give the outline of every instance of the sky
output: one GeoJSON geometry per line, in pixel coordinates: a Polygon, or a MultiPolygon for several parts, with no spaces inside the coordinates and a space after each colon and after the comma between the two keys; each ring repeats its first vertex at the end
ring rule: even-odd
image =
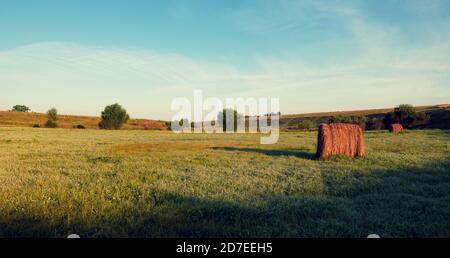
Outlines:
{"type": "Polygon", "coordinates": [[[0,0],[0,110],[6,110],[17,104],[28,105],[33,111],[44,112],[54,106],[62,114],[98,115],[106,105],[118,102],[135,118],[170,119],[175,112],[170,109],[172,100],[178,97],[193,98],[194,89],[201,89],[205,97],[279,98],[281,112],[285,114],[390,107],[405,103],[417,105],[450,103],[450,0],[342,1],[226,0],[149,1],[145,0],[0,0]]]}

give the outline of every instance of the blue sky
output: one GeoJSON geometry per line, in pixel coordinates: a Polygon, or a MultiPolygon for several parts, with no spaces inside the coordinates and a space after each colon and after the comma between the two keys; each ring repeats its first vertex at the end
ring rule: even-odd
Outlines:
{"type": "Polygon", "coordinates": [[[169,109],[172,99],[185,96],[192,97],[193,89],[203,89],[205,96],[226,97],[280,97],[281,113],[293,113],[386,107],[402,103],[421,104],[450,103],[450,1],[256,1],[170,1],[44,0],[38,1],[2,0],[0,7],[0,110],[10,109],[13,104],[25,104],[35,111],[45,111],[51,106],[57,107],[60,113],[98,115],[105,105],[116,102],[122,103],[133,117],[169,119],[173,112],[169,109]]]}

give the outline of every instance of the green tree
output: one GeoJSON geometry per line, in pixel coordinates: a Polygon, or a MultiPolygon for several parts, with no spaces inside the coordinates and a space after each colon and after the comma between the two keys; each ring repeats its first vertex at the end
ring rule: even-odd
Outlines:
{"type": "Polygon", "coordinates": [[[390,112],[386,114],[385,115],[383,119],[383,121],[385,128],[389,128],[390,125],[395,123],[399,123],[399,121],[396,121],[396,117],[395,117],[393,112],[390,112]]]}
{"type": "Polygon", "coordinates": [[[416,110],[412,105],[406,104],[402,104],[395,108],[394,109],[394,115],[400,123],[407,127],[411,127],[413,125],[415,118],[416,114],[416,110]]]}
{"type": "Polygon", "coordinates": [[[16,105],[12,107],[12,111],[17,112],[26,112],[30,111],[30,108],[24,105],[16,105]]]}
{"type": "Polygon", "coordinates": [[[395,107],[393,112],[390,112],[386,114],[384,119],[383,120],[384,123],[386,127],[388,127],[392,124],[395,123],[399,123],[403,125],[403,127],[410,128],[414,125],[420,115],[417,114],[416,111],[415,107],[409,104],[402,104],[396,107],[395,107]]]}
{"type": "Polygon", "coordinates": [[[57,123],[56,122],[58,119],[57,114],[57,110],[56,108],[52,108],[48,110],[47,115],[47,123],[46,121],[45,127],[49,128],[53,128],[57,127],[57,123]]]}
{"type": "Polygon", "coordinates": [[[113,104],[105,107],[104,111],[102,111],[101,116],[102,120],[99,124],[100,128],[105,129],[112,129],[116,130],[121,128],[123,124],[127,122],[129,120],[129,116],[126,111],[122,106],[117,103],[113,104]]]}
{"type": "Polygon", "coordinates": [[[394,114],[400,118],[401,119],[405,119],[409,116],[413,116],[416,114],[416,110],[415,107],[409,104],[402,104],[397,107],[394,108],[394,114]]]}

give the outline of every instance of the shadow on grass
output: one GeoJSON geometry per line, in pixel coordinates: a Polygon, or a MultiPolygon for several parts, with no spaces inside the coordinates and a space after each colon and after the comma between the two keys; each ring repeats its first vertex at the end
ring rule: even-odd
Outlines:
{"type": "Polygon", "coordinates": [[[365,237],[372,232],[385,237],[450,237],[450,180],[449,161],[435,161],[420,167],[405,167],[401,169],[391,170],[376,169],[360,172],[356,169],[349,171],[337,171],[333,164],[324,164],[320,172],[324,193],[303,193],[298,190],[283,194],[268,194],[264,196],[254,196],[251,200],[230,202],[223,199],[182,195],[175,189],[168,191],[156,190],[145,197],[145,202],[135,199],[133,207],[122,207],[93,217],[85,216],[75,218],[69,223],[63,218],[44,219],[39,213],[33,213],[27,216],[10,216],[8,220],[0,212],[0,236],[17,237],[63,237],[75,232],[83,237],[365,237]]]}
{"type": "Polygon", "coordinates": [[[315,159],[315,153],[313,153],[301,150],[278,150],[268,149],[250,148],[246,148],[226,147],[214,147],[213,149],[217,150],[236,151],[254,153],[263,154],[269,156],[293,156],[301,158],[310,160],[315,159]]]}

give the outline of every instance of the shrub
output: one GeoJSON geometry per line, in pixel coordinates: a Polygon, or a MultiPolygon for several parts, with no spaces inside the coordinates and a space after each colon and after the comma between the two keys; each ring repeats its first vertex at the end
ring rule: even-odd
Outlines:
{"type": "Polygon", "coordinates": [[[53,121],[48,120],[45,124],[45,127],[48,128],[55,128],[57,127],[57,123],[53,121]]]}
{"type": "Polygon", "coordinates": [[[412,117],[416,114],[416,110],[415,107],[409,104],[402,104],[397,107],[394,108],[394,114],[402,120],[407,118],[408,117],[412,117]]]}
{"type": "Polygon", "coordinates": [[[30,108],[24,105],[16,105],[12,107],[12,111],[15,112],[26,112],[30,111],[30,108]]]}
{"type": "Polygon", "coordinates": [[[86,127],[84,125],[80,124],[77,124],[73,125],[73,128],[76,129],[86,129],[86,127]]]}
{"type": "Polygon", "coordinates": [[[128,115],[126,110],[120,105],[116,103],[112,105],[106,106],[104,110],[101,114],[102,121],[98,124],[101,129],[114,129],[116,130],[121,128],[123,124],[127,122],[129,119],[129,115],[128,115]]]}
{"type": "Polygon", "coordinates": [[[374,118],[368,121],[367,121],[366,125],[366,129],[369,130],[380,130],[384,129],[384,126],[383,119],[378,118],[374,118]]]}
{"type": "Polygon", "coordinates": [[[57,114],[57,110],[55,108],[51,108],[47,113],[47,121],[45,125],[45,127],[50,128],[55,128],[57,127],[57,123],[56,122],[58,119],[57,114]]]}
{"type": "Polygon", "coordinates": [[[429,124],[431,121],[431,115],[424,112],[419,112],[421,113],[417,113],[415,117],[414,126],[423,126],[429,124]]]}
{"type": "Polygon", "coordinates": [[[359,116],[353,116],[352,118],[353,122],[351,123],[359,125],[363,130],[365,129],[366,121],[367,121],[367,117],[362,115],[357,115],[359,116]]]}
{"type": "Polygon", "coordinates": [[[313,122],[310,120],[305,120],[301,121],[298,125],[298,129],[304,130],[314,128],[315,126],[314,122],[313,122]]]}
{"type": "Polygon", "coordinates": [[[395,117],[393,112],[390,112],[388,113],[384,116],[383,121],[385,128],[389,128],[391,124],[398,123],[400,122],[397,117],[395,117]]]}
{"type": "Polygon", "coordinates": [[[367,118],[368,117],[360,115],[350,116],[344,116],[339,115],[332,117],[329,119],[329,123],[346,123],[359,125],[361,128],[365,129],[366,122],[367,118]]]}

